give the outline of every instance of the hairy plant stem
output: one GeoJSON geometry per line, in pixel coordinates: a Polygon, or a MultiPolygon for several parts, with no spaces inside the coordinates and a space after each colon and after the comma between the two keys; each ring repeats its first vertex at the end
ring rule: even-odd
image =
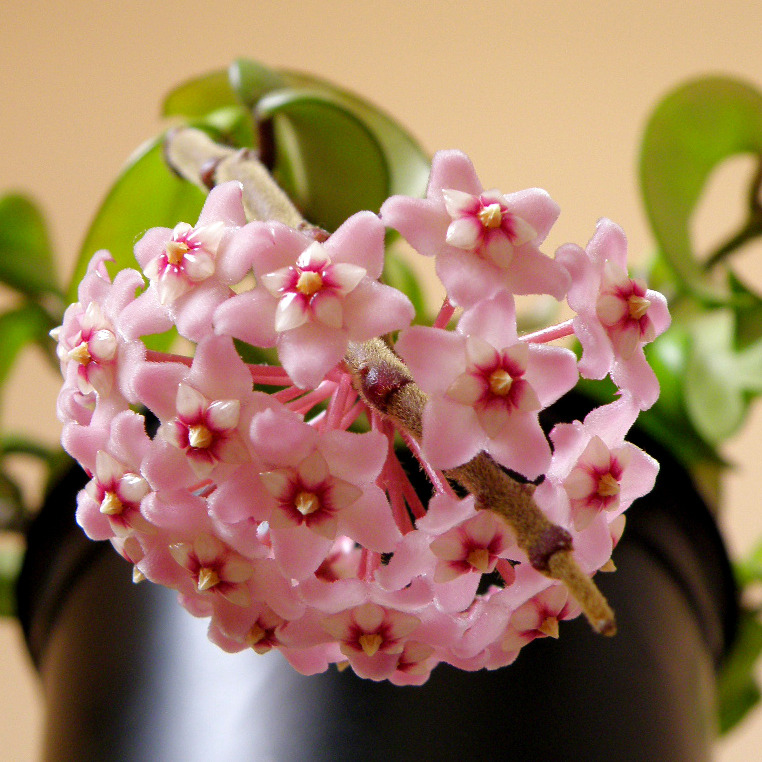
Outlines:
{"type": "MultiPolygon", "coordinates": [[[[503,517],[516,534],[518,544],[526,552],[532,567],[563,583],[580,606],[595,630],[611,636],[616,630],[614,614],[595,584],[580,568],[574,559],[570,533],[547,519],[533,499],[534,485],[517,482],[483,451],[469,462],[447,472],[445,476],[456,481],[475,496],[478,508],[491,510],[503,517]]],[[[171,167],[181,176],[206,189],[230,180],[237,180],[243,185],[243,203],[250,220],[277,221],[302,230],[319,239],[324,237],[321,231],[305,221],[253,152],[227,148],[214,143],[204,132],[190,128],[180,128],[167,134],[165,155],[171,167]]],[[[352,377],[354,386],[367,405],[392,421],[396,427],[418,441],[422,439],[423,411],[427,398],[402,361],[382,339],[374,339],[360,344],[350,343],[343,364],[352,377]]]]}

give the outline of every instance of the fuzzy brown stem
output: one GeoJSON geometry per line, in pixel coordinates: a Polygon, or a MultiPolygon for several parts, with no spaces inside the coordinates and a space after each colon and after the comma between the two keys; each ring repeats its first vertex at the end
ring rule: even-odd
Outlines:
{"type": "MultiPolygon", "coordinates": [[[[571,537],[567,531],[549,521],[533,499],[534,485],[521,483],[512,478],[486,453],[482,452],[466,464],[446,471],[447,477],[455,480],[476,497],[477,508],[491,510],[502,516],[515,533],[518,545],[526,552],[533,567],[542,573],[563,583],[580,606],[595,630],[611,636],[616,632],[614,613],[595,584],[580,568],[573,557],[571,537]]],[[[407,367],[381,339],[376,339],[360,344],[350,344],[345,359],[345,364],[352,375],[358,391],[367,403],[420,441],[422,434],[422,415],[427,396],[415,383],[407,367]]]]}

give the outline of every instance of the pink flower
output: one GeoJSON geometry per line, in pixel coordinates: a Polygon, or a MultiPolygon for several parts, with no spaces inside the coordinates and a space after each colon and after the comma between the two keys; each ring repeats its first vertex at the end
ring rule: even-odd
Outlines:
{"type": "Polygon", "coordinates": [[[499,557],[511,546],[515,544],[513,534],[503,522],[494,514],[488,511],[480,511],[476,517],[441,535],[431,542],[430,549],[438,559],[434,576],[434,582],[446,582],[464,574],[476,572],[480,575],[492,572],[495,568],[499,557]]]}
{"type": "MultiPolygon", "coordinates": [[[[86,275],[78,289],[79,301],[69,306],[65,313],[62,325],[50,332],[57,343],[57,354],[61,364],[61,369],[69,387],[74,386],[81,396],[78,400],[79,407],[110,397],[112,392],[124,395],[133,401],[131,390],[121,377],[121,368],[143,358],[145,349],[136,342],[126,342],[121,331],[121,313],[135,298],[135,291],[143,283],[139,273],[133,270],[120,270],[112,284],[104,264],[112,259],[107,251],[99,251],[92,258],[86,275]]],[[[82,414],[72,410],[76,418],[82,414]]],[[[74,401],[70,396],[69,403],[74,401]]]]}
{"type": "Polygon", "coordinates": [[[658,382],[644,355],[642,347],[666,330],[670,322],[666,301],[660,293],[647,289],[642,281],[628,278],[626,267],[626,241],[623,230],[609,220],[603,219],[598,224],[595,234],[584,251],[576,245],[568,244],[559,249],[556,258],[570,273],[573,283],[567,297],[569,305],[578,314],[574,321],[574,330],[583,348],[583,355],[579,365],[581,374],[587,378],[603,378],[608,372],[618,386],[631,392],[642,410],[650,407],[658,396],[658,382]]]}
{"type": "Polygon", "coordinates": [[[331,540],[335,539],[338,525],[337,514],[358,500],[362,494],[362,490],[353,484],[332,476],[322,455],[317,450],[293,467],[260,473],[260,477],[267,491],[275,498],[278,507],[270,514],[269,523],[272,528],[277,529],[303,525],[331,540]]]}
{"type": "Polygon", "coordinates": [[[402,333],[396,346],[418,383],[430,396],[423,415],[423,451],[436,468],[452,468],[468,461],[484,449],[502,465],[520,472],[531,479],[542,473],[550,459],[550,448],[538,422],[538,412],[573,387],[578,379],[574,354],[561,348],[528,344],[517,339],[512,297],[503,291],[463,314],[456,333],[426,327],[414,327],[402,333]]]}
{"type": "Polygon", "coordinates": [[[150,531],[150,526],[140,512],[140,502],[151,490],[150,485],[142,476],[129,470],[125,465],[116,460],[107,451],[98,451],[96,458],[96,468],[94,477],[85,488],[86,498],[81,499],[78,511],[78,520],[84,527],[87,522],[85,515],[87,510],[86,499],[90,499],[101,515],[106,517],[113,535],[124,536],[138,530],[143,532],[150,531]]]}
{"type": "Polygon", "coordinates": [[[362,677],[378,680],[385,679],[396,669],[407,638],[420,624],[420,619],[414,616],[385,608],[374,603],[366,603],[358,607],[322,619],[322,627],[339,642],[341,651],[349,660],[355,672],[362,677]]]}
{"type": "Polygon", "coordinates": [[[214,187],[207,198],[196,226],[181,222],[172,230],[160,227],[149,230],[135,246],[135,255],[151,285],[124,314],[126,334],[131,337],[165,331],[175,323],[180,333],[195,342],[209,332],[213,310],[231,294],[230,286],[242,280],[250,266],[250,259],[231,245],[233,231],[246,223],[241,198],[241,185],[235,181],[214,187]]]}
{"type": "Polygon", "coordinates": [[[210,400],[188,384],[182,383],[178,386],[176,402],[177,416],[161,426],[160,434],[171,444],[184,452],[192,469],[199,478],[207,477],[219,462],[235,464],[245,462],[248,458],[247,450],[238,430],[241,408],[240,401],[236,399],[210,400]]]}
{"type": "Polygon", "coordinates": [[[568,592],[563,585],[555,584],[539,593],[526,603],[519,607],[513,614],[510,621],[510,625],[501,642],[502,650],[509,651],[517,649],[534,639],[540,637],[559,638],[559,621],[573,618],[579,614],[579,608],[569,599],[568,592]]]}
{"type": "Polygon", "coordinates": [[[84,395],[96,389],[102,394],[109,394],[113,381],[113,367],[115,363],[117,348],[117,340],[114,327],[105,317],[99,305],[92,301],[76,319],[79,329],[74,335],[56,334],[59,339],[57,354],[63,366],[73,361],[76,365],[77,375],[77,386],[84,395]]]}
{"type": "MultiPolygon", "coordinates": [[[[535,490],[535,499],[553,521],[566,525],[572,525],[576,531],[587,530],[602,512],[606,513],[605,523],[611,522],[636,499],[652,489],[659,465],[640,449],[623,440],[637,415],[638,407],[630,395],[624,394],[622,398],[606,406],[595,409],[585,419],[584,423],[558,424],[551,433],[554,448],[553,461],[548,469],[546,480],[535,490]]],[[[597,552],[593,546],[587,549],[587,556],[596,557],[611,552],[611,537],[609,532],[597,532],[590,537],[603,551],[597,552]]]]}
{"type": "Polygon", "coordinates": [[[319,432],[294,413],[277,408],[265,411],[254,417],[250,433],[255,453],[268,468],[261,473],[247,498],[265,509],[276,559],[290,578],[302,579],[316,571],[326,558],[338,533],[347,537],[378,553],[391,551],[400,537],[385,496],[376,484],[386,453],[386,439],[377,432],[358,434],[340,431],[319,432]]]}
{"type": "Polygon", "coordinates": [[[384,251],[384,228],[375,215],[365,211],[350,218],[323,244],[279,223],[250,223],[237,234],[236,247],[247,250],[252,258],[258,285],[252,290],[235,296],[220,307],[215,314],[215,329],[256,346],[267,347],[277,346],[279,359],[296,385],[304,388],[315,387],[343,356],[349,341],[364,341],[404,327],[410,323],[414,314],[412,304],[402,293],[377,281],[382,271],[384,251]]]}
{"type": "Polygon", "coordinates": [[[614,511],[619,508],[620,500],[621,484],[625,469],[629,465],[630,453],[624,446],[611,451],[598,436],[593,436],[574,467],[563,484],[569,498],[575,529],[582,530],[602,510],[614,511]]]}
{"type": "MultiPolygon", "coordinates": [[[[211,191],[195,227],[183,222],[177,224],[171,232],[168,228],[153,228],[136,244],[135,254],[144,272],[158,292],[159,302],[163,305],[170,304],[215,274],[218,266],[217,262],[223,243],[227,241],[232,230],[245,224],[245,216],[241,201],[241,188],[240,183],[232,182],[218,186],[211,191]]],[[[233,275],[233,282],[243,277],[244,270],[233,275]]]]}
{"type": "Polygon", "coordinates": [[[156,287],[161,305],[171,303],[195,286],[214,274],[216,253],[225,230],[224,224],[218,221],[209,225],[200,225],[194,228],[187,223],[178,223],[173,230],[170,238],[165,242],[162,252],[150,259],[144,267],[144,273],[156,287]]]}
{"type": "Polygon", "coordinates": [[[504,289],[517,294],[548,293],[561,300],[569,285],[569,279],[563,268],[538,250],[558,215],[559,209],[544,190],[532,189],[505,195],[497,191],[484,191],[469,159],[458,151],[441,151],[434,156],[426,200],[394,195],[381,206],[381,220],[402,234],[419,253],[436,257],[437,272],[454,304],[470,307],[504,289]]]}
{"type": "Polygon", "coordinates": [[[251,601],[250,591],[245,583],[252,576],[253,570],[250,562],[231,551],[212,535],[203,534],[196,537],[192,543],[181,542],[170,545],[169,549],[176,562],[187,571],[193,583],[194,591],[201,595],[220,595],[235,605],[244,607],[249,605],[251,601]]]}

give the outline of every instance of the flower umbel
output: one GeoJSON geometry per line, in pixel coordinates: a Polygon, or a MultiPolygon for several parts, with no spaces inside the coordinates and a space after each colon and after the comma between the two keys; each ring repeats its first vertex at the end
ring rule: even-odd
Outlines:
{"type": "MultiPolygon", "coordinates": [[[[586,250],[567,244],[554,259],[539,249],[560,211],[545,191],[534,189],[507,194],[483,189],[468,158],[452,150],[435,155],[426,199],[391,197],[379,215],[360,211],[329,235],[310,227],[281,199],[277,218],[246,222],[242,193],[280,194],[269,179],[261,190],[230,181],[212,189],[197,223],[149,230],[134,248],[143,273],[123,269],[112,282],[98,253],[56,337],[65,383],[58,404],[66,446],[93,475],[79,499],[77,519],[92,538],[107,539],[133,564],[135,577],[172,587],[191,614],[210,618],[209,637],[226,651],[281,652],[296,669],[308,675],[348,663],[359,676],[401,685],[421,685],[440,661],[469,670],[510,664],[522,646],[539,636],[558,636],[558,621],[584,612],[597,631],[614,632],[613,614],[590,578],[597,570],[612,570],[611,552],[623,529],[622,511],[654,484],[656,462],[624,440],[640,409],[652,404],[656,394],[642,350],[669,322],[663,297],[627,275],[623,234],[605,220],[586,250]],[[415,313],[408,296],[383,282],[386,225],[399,231],[419,253],[431,256],[449,296],[431,325],[410,325],[415,313]],[[557,425],[547,438],[538,415],[577,383],[579,369],[588,377],[612,376],[621,397],[578,421],[557,425]],[[517,329],[515,295],[533,293],[565,298],[577,317],[528,335],[517,329]],[[150,351],[144,337],[174,328],[185,341],[188,355],[150,351]],[[576,333],[583,344],[583,361],[554,341],[576,333]],[[150,438],[141,407],[160,420],[159,434],[150,438]],[[454,482],[471,494],[459,498],[454,482]]],[[[202,167],[179,170],[198,182],[202,167]]],[[[236,162],[256,162],[250,154],[236,154],[236,162]]]]}

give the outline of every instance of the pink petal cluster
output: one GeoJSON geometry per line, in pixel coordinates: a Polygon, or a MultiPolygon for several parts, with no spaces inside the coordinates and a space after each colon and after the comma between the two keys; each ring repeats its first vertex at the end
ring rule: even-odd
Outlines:
{"type": "Polygon", "coordinates": [[[626,274],[624,239],[617,227],[604,220],[587,249],[564,246],[554,259],[539,250],[559,211],[545,191],[485,192],[466,156],[452,150],[435,155],[426,199],[390,198],[377,216],[367,211],[353,216],[324,241],[276,222],[246,222],[238,183],[213,189],[196,224],[149,230],[134,249],[143,271],[123,270],[110,280],[106,252],[97,253],[56,335],[64,382],[58,405],[64,444],[91,476],[78,501],[77,520],[91,538],[108,540],[134,568],[134,578],[169,586],[192,615],[209,618],[209,638],[227,651],[279,651],[304,675],[347,664],[360,676],[402,685],[422,684],[440,661],[470,670],[508,665],[533,638],[558,634],[558,622],[580,613],[561,586],[532,568],[505,520],[454,494],[444,472],[485,452],[507,469],[539,481],[535,501],[551,520],[570,531],[578,560],[587,573],[610,567],[610,554],[623,529],[622,512],[654,483],[656,462],[624,440],[640,409],[652,403],[656,392],[641,347],[665,329],[668,319],[663,298],[626,274]],[[362,401],[343,362],[349,344],[399,332],[394,348],[427,396],[420,444],[362,401]],[[449,297],[433,325],[410,327],[414,309],[405,295],[381,282],[386,225],[400,231],[420,254],[432,256],[449,297]],[[612,376],[622,397],[579,421],[557,426],[547,441],[538,414],[576,384],[580,371],[588,377],[612,376]],[[574,320],[524,337],[517,332],[514,295],[539,292],[562,300],[567,294],[574,320]],[[186,355],[149,352],[144,337],[173,327],[194,351],[186,355]],[[400,433],[432,485],[418,492],[398,456],[400,433]],[[248,364],[240,344],[277,352],[279,364],[248,364]],[[584,347],[580,364],[567,348],[550,343],[575,332],[584,347]],[[142,412],[146,409],[160,424],[151,437],[142,412]],[[462,308],[454,330],[446,329],[456,306],[462,308]]]}
{"type": "Polygon", "coordinates": [[[558,249],[557,258],[571,274],[573,283],[567,296],[568,303],[577,314],[574,320],[574,331],[584,350],[579,370],[584,377],[600,379],[609,374],[618,387],[630,391],[642,409],[650,408],[659,396],[658,382],[644,355],[643,346],[665,331],[670,323],[666,300],[662,294],[648,289],[642,280],[629,278],[626,267],[627,253],[626,238],[621,228],[604,218],[598,224],[595,234],[585,250],[573,244],[568,244],[558,249]]]}

